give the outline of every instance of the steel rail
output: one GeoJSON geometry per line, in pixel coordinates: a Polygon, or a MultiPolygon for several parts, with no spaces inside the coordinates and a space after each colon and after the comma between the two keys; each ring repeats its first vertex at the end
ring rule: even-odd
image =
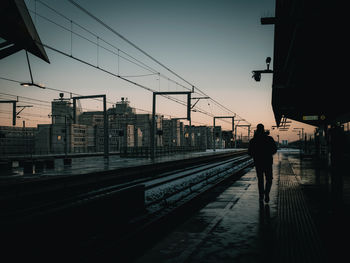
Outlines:
{"type": "MultiPolygon", "coordinates": [[[[163,197],[153,201],[147,204],[146,207],[149,208],[157,204],[164,202],[166,207],[168,204],[167,199],[168,199],[176,195],[189,189],[191,195],[193,192],[191,188],[196,185],[202,184],[205,180],[207,184],[208,185],[213,183],[208,181],[213,178],[217,177],[221,174],[227,172],[228,170],[232,170],[237,166],[233,166],[227,169],[225,167],[228,163],[232,162],[232,165],[238,165],[243,163],[246,162],[248,167],[251,163],[251,158],[247,156],[246,156],[239,158],[239,157],[232,160],[226,161],[219,165],[211,165],[210,169],[214,169],[215,166],[217,166],[218,170],[211,175],[210,176],[206,176],[202,179],[201,179],[194,183],[189,183],[189,185],[185,187],[172,192],[163,196],[163,197]],[[220,169],[220,165],[223,169],[220,169]]],[[[209,169],[208,168],[193,172],[192,173],[176,177],[168,180],[164,182],[156,183],[145,188],[148,190],[154,188],[158,186],[164,185],[171,182],[191,176],[209,169]]],[[[175,203],[186,197],[187,196],[183,196],[183,197],[176,201],[175,203]]],[[[221,178],[217,178],[218,180],[221,178]]],[[[212,180],[215,181],[217,180],[212,180]]]]}

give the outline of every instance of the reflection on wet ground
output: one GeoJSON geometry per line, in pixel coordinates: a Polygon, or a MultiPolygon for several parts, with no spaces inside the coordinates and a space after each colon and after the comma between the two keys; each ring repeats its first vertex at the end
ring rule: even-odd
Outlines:
{"type": "MultiPolygon", "coordinates": [[[[336,262],[346,255],[346,242],[340,241],[349,235],[349,217],[348,212],[337,216],[332,212],[331,194],[330,192],[331,176],[325,167],[311,159],[300,159],[299,153],[287,152],[280,152],[274,156],[274,177],[269,204],[259,203],[258,196],[257,182],[254,168],[227,188],[211,202],[197,212],[185,222],[169,233],[135,262],[316,262],[336,262]]],[[[344,192],[349,192],[349,188],[344,187],[344,192]]],[[[344,204],[347,202],[344,194],[344,204]]],[[[347,211],[345,205],[343,211],[347,211]]]]}
{"type": "Polygon", "coordinates": [[[257,181],[255,173],[255,169],[251,169],[248,173],[225,190],[215,199],[158,243],[143,256],[136,261],[139,262],[261,262],[261,259],[270,259],[273,239],[275,235],[273,227],[277,214],[277,180],[274,181],[271,191],[271,199],[269,204],[260,204],[258,196],[257,181]]]}

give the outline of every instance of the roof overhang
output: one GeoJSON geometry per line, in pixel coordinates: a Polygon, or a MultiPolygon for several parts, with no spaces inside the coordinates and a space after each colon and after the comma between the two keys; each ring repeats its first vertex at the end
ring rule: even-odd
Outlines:
{"type": "Polygon", "coordinates": [[[0,43],[0,59],[1,59],[21,50],[24,49],[36,56],[40,58],[48,63],[50,63],[49,59],[43,47],[40,39],[32,20],[27,8],[23,0],[2,0],[0,4],[0,36],[4,41],[0,43]]]}
{"type": "Polygon", "coordinates": [[[321,124],[336,121],[344,122],[350,120],[350,110],[348,96],[345,87],[345,76],[341,76],[340,68],[345,66],[342,53],[346,51],[341,44],[345,36],[341,29],[341,23],[337,16],[341,17],[338,7],[328,1],[277,0],[276,1],[275,18],[262,19],[262,24],[275,24],[275,30],[273,68],[272,105],[277,125],[279,125],[282,117],[284,117],[317,126],[321,124]]]}

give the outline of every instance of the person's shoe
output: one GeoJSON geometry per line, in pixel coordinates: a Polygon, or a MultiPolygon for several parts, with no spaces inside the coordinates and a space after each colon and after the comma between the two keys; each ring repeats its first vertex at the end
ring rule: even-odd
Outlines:
{"type": "Polygon", "coordinates": [[[265,195],[265,201],[267,204],[270,200],[269,195],[265,195]]]}

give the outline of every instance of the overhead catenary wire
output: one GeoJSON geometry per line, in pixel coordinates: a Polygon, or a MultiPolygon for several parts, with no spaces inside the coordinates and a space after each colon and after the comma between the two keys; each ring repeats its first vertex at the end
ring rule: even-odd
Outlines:
{"type": "Polygon", "coordinates": [[[208,96],[215,104],[232,113],[236,115],[246,122],[250,123],[243,119],[237,114],[220,103],[209,96],[193,84],[185,79],[156,59],[145,51],[129,40],[121,34],[112,28],[100,19],[84,8],[73,0],[67,0],[83,12],[92,18],[106,28],[129,44],[133,47],[152,60],[183,81],[189,85],[194,89],[196,89],[205,96],[208,96]]]}
{"type": "MultiPolygon", "coordinates": [[[[0,95],[3,95],[9,97],[14,97],[15,99],[19,99],[19,102],[28,103],[35,105],[38,105],[43,107],[35,107],[38,108],[42,108],[47,110],[51,110],[51,102],[40,100],[41,99],[32,98],[24,96],[12,94],[0,92],[0,95]],[[36,103],[36,102],[40,102],[41,103],[36,103]]],[[[135,109],[139,111],[149,113],[147,114],[152,114],[152,112],[151,111],[139,108],[133,107],[135,109]]],[[[175,118],[178,116],[174,116],[170,114],[160,113],[158,113],[165,116],[169,116],[171,118],[175,118]]],[[[14,82],[19,83],[19,81],[11,79],[0,77],[0,79],[6,79],[6,80],[14,82]]],[[[93,111],[95,110],[83,107],[80,109],[89,111],[93,111]]],[[[201,122],[196,121],[192,121],[193,123],[197,123],[202,125],[206,124],[201,122]]],[[[48,117],[41,115],[41,117],[46,119],[48,117]]],[[[31,116],[29,115],[33,113],[26,113],[27,116],[31,116]]],[[[229,121],[221,120],[224,122],[229,123],[229,121]]],[[[72,93],[73,92],[67,91],[64,92],[72,93]]],[[[111,102],[110,102],[108,103],[115,104],[111,102]]],[[[215,116],[213,115],[213,113],[211,117],[215,116]]],[[[80,95],[78,96],[82,96],[84,95],[80,95]]],[[[10,113],[10,111],[7,112],[10,113]]],[[[58,90],[61,91],[63,90],[58,90]]]]}
{"type": "MultiPolygon", "coordinates": [[[[101,48],[123,59],[139,67],[151,72],[155,74],[159,74],[153,69],[151,69],[146,65],[130,55],[120,50],[119,51],[126,55],[128,56],[135,61],[133,61],[119,54],[119,52],[115,52],[101,45],[98,47],[101,48]]],[[[73,34],[87,41],[92,44],[97,45],[97,43],[78,33],[73,31],[67,27],[63,26],[56,22],[40,14],[37,14],[38,16],[39,17],[73,34]]],[[[112,46],[114,45],[112,45],[100,38],[99,39],[112,46]]],[[[72,49],[70,51],[70,55],[73,56],[72,49]]],[[[29,9],[29,11],[33,12],[34,14],[34,11],[29,9]]],[[[95,36],[98,37],[98,36],[92,33],[94,37],[95,36]]],[[[73,23],[77,25],[79,24],[73,23]]],[[[86,31],[88,32],[90,33],[90,31],[86,31]]]]}
{"type": "MultiPolygon", "coordinates": [[[[142,66],[124,57],[121,58],[136,65],[147,70],[149,70],[160,77],[165,78],[169,81],[173,82],[177,85],[190,90],[190,89],[171,79],[157,71],[148,66],[144,63],[116,47],[108,42],[104,40],[96,34],[75,22],[71,20],[67,17],[53,8],[42,2],[43,1],[37,0],[42,4],[54,12],[68,21],[72,24],[73,23],[81,28],[90,34],[98,39],[102,40],[109,45],[117,49],[118,53],[116,53],[104,47],[101,47],[108,51],[114,54],[119,54],[119,50],[120,51],[142,64],[142,66]]],[[[200,91],[200,92],[208,97],[219,107],[231,112],[235,115],[242,119],[241,117],[218,102],[206,95],[204,92],[200,91]]],[[[68,31],[72,30],[63,26],[44,16],[37,14],[40,17],[68,31]]],[[[75,32],[70,32],[93,44],[98,44],[89,39],[75,32]]],[[[197,111],[202,113],[205,111],[196,107],[197,111]]],[[[173,101],[179,102],[179,99],[172,98],[173,101]]],[[[185,102],[179,104],[187,106],[185,102]]],[[[101,69],[97,63],[96,68],[101,69]]],[[[118,77],[119,75],[119,65],[118,67],[118,77]]],[[[142,85],[143,89],[147,86],[142,85]]],[[[73,57],[71,51],[70,57],[73,57]]],[[[163,96],[168,98],[171,96],[163,96]]],[[[35,12],[32,9],[31,12],[35,12]]],[[[136,84],[133,81],[132,84],[136,84]]],[[[127,77],[123,77],[125,79],[127,77]]],[[[152,92],[154,91],[148,90],[152,92]]]]}
{"type": "MultiPolygon", "coordinates": [[[[18,102],[30,103],[30,104],[43,106],[44,108],[42,109],[47,109],[51,110],[51,102],[49,102],[41,100],[34,98],[27,97],[23,96],[0,92],[0,95],[2,95],[12,98],[10,97],[14,97],[17,101],[18,98],[18,102]],[[48,104],[47,105],[35,103],[35,102],[32,101],[36,101],[40,102],[48,104]]],[[[152,113],[151,111],[139,108],[133,107],[135,109],[139,111],[145,112],[149,114],[153,114],[152,113]]],[[[90,111],[95,111],[95,110],[83,107],[80,109],[90,111]]],[[[159,113],[160,114],[166,116],[172,117],[176,117],[169,114],[159,113]]],[[[20,81],[13,80],[11,81],[18,82],[20,81]]],[[[108,103],[114,104],[116,104],[112,102],[110,102],[108,103]]],[[[8,111],[8,113],[12,113],[12,111],[8,111]]],[[[40,107],[35,107],[38,108],[42,108],[40,107]]],[[[79,95],[82,96],[84,95],[79,95]]]]}
{"type": "MultiPolygon", "coordinates": [[[[228,109],[224,106],[218,102],[211,98],[210,98],[214,103],[216,105],[221,108],[231,112],[235,114],[235,113],[228,109]]],[[[95,44],[97,44],[85,37],[74,32],[72,32],[72,26],[71,27],[71,29],[66,28],[62,27],[64,28],[69,31],[70,30],[71,34],[76,34],[80,37],[95,44]]],[[[138,60],[140,64],[146,65],[144,69],[147,69],[154,73],[154,75],[158,74],[160,76],[164,76],[155,70],[150,70],[147,65],[142,62],[138,60]]],[[[215,116],[214,115],[196,107],[196,111],[207,115],[211,117],[215,116]]],[[[141,86],[136,84],[138,83],[126,79],[126,77],[132,77],[130,76],[117,76],[126,81],[127,81],[132,84],[139,86],[141,86]]],[[[46,89],[64,92],[76,95],[81,95],[79,94],[67,91],[64,91],[52,88],[48,88],[46,89]]],[[[124,51],[122,51],[118,48],[111,44],[103,40],[101,39],[103,38],[98,38],[98,39],[103,41],[107,44],[112,46],[113,48],[117,48],[118,52],[119,53],[113,53],[117,54],[124,51]]],[[[179,103],[183,105],[187,104],[175,98],[172,98],[172,100],[179,103]]],[[[81,27],[81,26],[69,19],[69,18],[65,17],[70,23],[72,25],[73,23],[78,26],[81,27]]],[[[173,82],[177,85],[184,86],[179,83],[175,81],[168,78],[167,77],[168,82],[169,80],[173,82]]],[[[37,15],[45,19],[49,20],[50,19],[44,17],[44,16],[39,15],[35,10],[35,15],[37,15]]],[[[207,95],[205,93],[196,87],[195,87],[198,91],[205,95],[207,95]]],[[[102,69],[97,65],[98,69],[106,72],[108,71],[102,69]]],[[[132,57],[132,59],[136,60],[136,58],[134,58],[125,52],[124,53],[128,56],[132,57]]],[[[50,22],[54,23],[59,26],[63,27],[62,26],[57,23],[53,21],[50,22]]],[[[145,85],[141,85],[144,89],[146,87],[145,85]]],[[[43,3],[42,1],[38,0],[37,0],[38,2],[43,3]]],[[[153,92],[155,91],[151,89],[149,91],[153,92]]],[[[94,34],[90,30],[89,33],[94,34]]],[[[100,45],[98,47],[105,48],[100,45]]],[[[72,58],[72,54],[67,54],[71,56],[72,58]]],[[[85,63],[83,62],[85,61],[81,60],[79,61],[85,63]]],[[[87,30],[86,28],[82,27],[85,30],[87,30]]],[[[133,63],[130,59],[129,62],[133,63]]],[[[164,65],[160,64],[160,65],[164,67],[164,65]]],[[[175,73],[173,72],[170,70],[171,73],[175,73]]],[[[176,72],[174,75],[177,76],[176,72]]],[[[108,50],[112,52],[114,51],[108,50]]],[[[180,79],[182,79],[181,76],[180,79]]],[[[95,35],[98,37],[96,34],[95,35]]]]}
{"type": "Polygon", "coordinates": [[[72,0],[67,0],[74,5],[79,9],[95,20],[113,33],[120,37],[122,39],[129,44],[155,62],[160,65],[167,70],[188,84],[192,87],[194,87],[194,85],[189,82],[176,73],[172,70],[159,61],[132,42],[125,37],[109,26],[101,20],[84,8],[72,0]]]}
{"type": "MultiPolygon", "coordinates": [[[[85,27],[72,20],[55,9],[51,7],[45,3],[39,0],[36,0],[40,3],[52,11],[66,20],[69,21],[71,25],[73,24],[90,34],[95,38],[97,38],[101,41],[113,48],[117,50],[117,53],[107,48],[99,45],[104,49],[118,56],[118,60],[120,57],[127,61],[153,73],[157,74],[161,77],[170,81],[188,90],[192,90],[189,88],[166,76],[155,69],[144,63],[138,59],[117,47],[104,39],[85,27]],[[129,57],[130,59],[120,55],[121,53],[129,57]]],[[[89,39],[73,31],[72,27],[69,29],[44,16],[39,14],[35,12],[37,11],[29,10],[34,13],[40,17],[68,31],[72,34],[74,34],[88,41],[93,44],[98,44],[89,39]]],[[[119,70],[119,59],[118,61],[118,72],[119,70]]],[[[118,74],[119,76],[119,71],[118,74]]]]}
{"type": "MultiPolygon", "coordinates": [[[[0,92],[0,94],[7,96],[13,97],[17,98],[15,99],[21,98],[29,101],[27,102],[35,105],[36,104],[31,101],[37,101],[39,102],[48,104],[47,108],[51,108],[50,104],[52,103],[47,101],[46,101],[28,97],[17,95],[6,93],[0,92]]],[[[46,89],[73,94],[79,96],[83,96],[83,95],[75,93],[71,91],[64,90],[51,88],[46,88],[46,89]]],[[[196,107],[196,111],[203,114],[212,117],[216,116],[212,113],[209,113],[196,107]]],[[[1,79],[17,83],[21,83],[20,81],[12,79],[1,77],[0,78],[1,79]]],[[[136,109],[150,114],[153,112],[146,110],[145,110],[138,108],[134,108],[136,109]]],[[[165,116],[173,117],[175,117],[169,114],[160,113],[158,113],[165,116]]],[[[177,102],[186,106],[185,102],[179,101],[177,102]]],[[[93,98],[93,100],[99,101],[103,101],[102,100],[97,98],[93,98]]],[[[108,101],[106,102],[109,104],[115,104],[114,102],[108,101]]],[[[229,121],[223,120],[221,121],[228,123],[229,123],[229,121]]],[[[89,110],[91,109],[83,108],[81,109],[85,110],[89,110]]],[[[175,100],[177,99],[175,98],[171,98],[175,100]]],[[[193,121],[191,121],[195,123],[197,122],[193,121]]]]}
{"type": "MultiPolygon", "coordinates": [[[[45,47],[54,51],[61,54],[76,60],[82,63],[104,72],[113,76],[121,79],[124,80],[129,83],[142,88],[153,93],[153,92],[157,92],[155,90],[136,82],[123,77],[107,70],[100,67],[98,67],[88,62],[70,55],[65,52],[62,51],[43,43],[42,45],[45,47]]],[[[160,95],[167,98],[182,105],[187,106],[186,102],[184,102],[176,98],[166,95],[160,95]]],[[[196,111],[205,114],[209,116],[213,116],[203,110],[197,108],[196,111]]]]}

